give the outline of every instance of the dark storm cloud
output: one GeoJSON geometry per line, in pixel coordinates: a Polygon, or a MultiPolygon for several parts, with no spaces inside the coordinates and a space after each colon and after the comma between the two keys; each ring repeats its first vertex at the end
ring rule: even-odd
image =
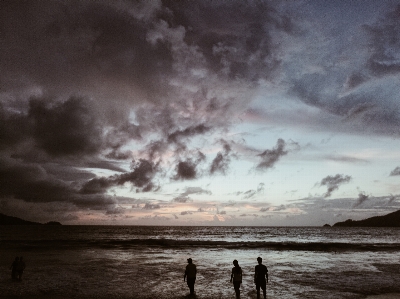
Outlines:
{"type": "Polygon", "coordinates": [[[221,74],[225,74],[230,78],[242,77],[252,80],[268,77],[279,65],[280,61],[273,51],[278,47],[270,33],[272,29],[288,33],[292,32],[293,26],[289,17],[280,15],[269,2],[256,2],[226,1],[217,2],[213,1],[185,2],[165,1],[166,5],[174,12],[176,18],[166,20],[172,24],[180,25],[191,29],[186,32],[185,40],[189,44],[194,44],[198,46],[207,62],[207,67],[221,74]]]}
{"type": "Polygon", "coordinates": [[[19,113],[11,113],[7,111],[7,107],[4,107],[4,103],[0,102],[0,150],[16,144],[26,138],[26,135],[30,133],[30,127],[26,116],[19,113]]]}
{"type": "MultiPolygon", "coordinates": [[[[149,23],[149,19],[139,18],[145,9],[144,5],[131,3],[131,7],[120,3],[108,3],[104,1],[91,2],[81,1],[74,3],[50,1],[28,2],[2,1],[0,12],[2,31],[2,43],[9,45],[2,48],[1,55],[9,59],[1,59],[2,70],[29,74],[35,81],[53,87],[57,86],[66,89],[69,84],[86,86],[79,81],[92,80],[87,77],[95,75],[99,78],[112,76],[126,82],[131,81],[139,88],[154,89],[153,80],[164,70],[171,70],[171,55],[168,45],[160,40],[155,46],[146,41],[146,33],[152,28],[149,23]],[[134,9],[137,15],[127,13],[129,8],[134,9]]],[[[158,80],[159,88],[163,80],[158,80]]]]}
{"type": "Polygon", "coordinates": [[[287,154],[288,152],[289,151],[285,150],[286,144],[284,140],[282,139],[278,139],[277,141],[277,145],[271,150],[266,150],[257,156],[261,157],[261,162],[257,165],[256,169],[263,170],[268,169],[273,167],[278,160],[283,156],[287,154]]]}
{"type": "Polygon", "coordinates": [[[196,156],[195,159],[189,158],[183,161],[179,161],[177,164],[175,169],[176,173],[173,178],[175,180],[192,180],[197,178],[201,175],[200,171],[197,170],[197,166],[205,160],[205,156],[202,152],[198,151],[195,152],[196,156]]]}
{"type": "Polygon", "coordinates": [[[101,150],[102,144],[102,127],[94,112],[90,102],[82,98],[76,97],[71,97],[63,102],[46,99],[30,99],[28,103],[27,112],[21,111],[17,113],[12,111],[13,110],[0,104],[0,117],[2,121],[0,127],[1,146],[14,145],[31,140],[33,140],[37,146],[51,156],[60,156],[93,154],[101,150]]]}
{"type": "MultiPolygon", "coordinates": [[[[58,174],[57,170],[48,171],[43,167],[37,164],[27,163],[21,163],[12,159],[2,159],[0,162],[0,197],[9,200],[19,199],[27,202],[31,202],[36,204],[41,203],[48,203],[59,202],[61,208],[63,203],[71,203],[76,207],[89,207],[93,209],[101,209],[116,202],[113,198],[104,194],[97,194],[95,197],[90,194],[85,195],[80,193],[78,187],[76,186],[78,181],[62,180],[50,172],[54,171],[58,174]]],[[[76,177],[81,177],[82,181],[87,176],[82,176],[82,171],[76,170],[76,177]]],[[[68,167],[68,177],[74,176],[73,169],[68,167]]]]}
{"type": "Polygon", "coordinates": [[[95,177],[96,175],[90,172],[82,170],[80,170],[77,168],[72,167],[68,165],[67,166],[63,165],[54,165],[50,163],[48,164],[43,164],[41,165],[45,171],[46,171],[49,176],[57,177],[59,179],[63,181],[72,182],[77,182],[86,181],[91,179],[95,177]]]}
{"type": "Polygon", "coordinates": [[[14,197],[18,199],[35,202],[40,202],[61,201],[69,199],[69,195],[74,193],[73,189],[68,184],[49,175],[46,172],[43,168],[38,165],[30,164],[21,164],[12,160],[5,159],[0,161],[0,197],[14,197]]]}
{"type": "Polygon", "coordinates": [[[391,171],[390,176],[399,176],[400,174],[400,167],[398,166],[393,170],[391,171]]]}
{"type": "Polygon", "coordinates": [[[325,199],[326,197],[330,197],[333,191],[338,190],[339,186],[342,184],[347,183],[351,181],[351,176],[345,175],[347,176],[345,176],[341,174],[337,174],[334,176],[328,176],[322,179],[320,183],[320,186],[327,186],[327,191],[324,195],[325,199]]]}
{"type": "Polygon", "coordinates": [[[117,186],[121,186],[128,182],[138,189],[135,191],[147,192],[155,189],[152,179],[157,171],[157,165],[144,159],[140,159],[139,161],[134,161],[131,167],[132,171],[124,173],[119,175],[115,175],[108,177],[95,178],[91,180],[84,184],[80,191],[83,194],[92,194],[105,193],[110,187],[117,186]]]}
{"type": "Polygon", "coordinates": [[[196,178],[197,177],[196,164],[189,160],[185,161],[179,161],[176,167],[176,174],[174,177],[175,180],[191,180],[196,178]]]}
{"type": "MultiPolygon", "coordinates": [[[[229,113],[242,106],[234,94],[222,97],[217,96],[218,79],[226,76],[243,78],[242,82],[236,81],[235,86],[267,76],[278,62],[273,50],[278,47],[270,33],[275,30],[290,32],[292,27],[289,17],[282,16],[268,4],[213,3],[177,4],[173,2],[155,3],[125,2],[111,3],[106,1],[90,2],[62,3],[49,1],[27,2],[1,1],[1,45],[0,52],[2,72],[0,81],[2,89],[9,94],[8,105],[13,105],[22,110],[18,103],[24,101],[21,97],[47,93],[60,99],[79,93],[93,99],[94,111],[87,102],[76,97],[52,103],[35,100],[30,105],[30,120],[35,123],[33,128],[16,113],[7,117],[6,126],[0,125],[0,136],[7,140],[1,146],[27,140],[26,132],[35,137],[39,146],[52,156],[95,154],[104,149],[106,158],[116,160],[130,159],[130,152],[120,149],[132,139],[141,140],[149,133],[161,133],[165,140],[156,141],[148,145],[150,160],[168,150],[166,143],[178,143],[184,146],[182,139],[205,134],[224,122],[229,113]],[[213,82],[194,71],[218,74],[213,82]],[[136,124],[127,121],[129,111],[134,105],[136,124]],[[183,86],[194,83],[202,88],[197,91],[187,91],[183,86]],[[239,17],[234,23],[230,22],[233,13],[239,17]],[[242,12],[238,14],[236,4],[242,5],[242,12]]],[[[225,169],[227,165],[217,158],[212,170],[225,169]]],[[[1,104],[0,116],[3,120],[5,108],[1,104]]]]}
{"type": "Polygon", "coordinates": [[[71,98],[62,103],[47,103],[42,100],[31,100],[29,110],[28,119],[32,120],[33,132],[33,136],[41,148],[51,155],[57,156],[95,153],[101,149],[102,133],[100,125],[86,102],[79,98],[71,98]]]}

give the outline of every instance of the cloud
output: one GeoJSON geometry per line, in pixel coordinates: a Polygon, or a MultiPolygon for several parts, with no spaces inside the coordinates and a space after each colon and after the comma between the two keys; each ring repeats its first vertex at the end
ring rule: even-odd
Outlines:
{"type": "Polygon", "coordinates": [[[157,165],[144,159],[141,159],[137,161],[133,161],[131,167],[132,171],[128,172],[118,175],[114,175],[106,178],[106,177],[95,178],[91,180],[84,184],[80,191],[83,194],[92,194],[103,193],[107,191],[110,187],[115,186],[119,186],[123,185],[128,182],[137,188],[136,191],[148,192],[156,188],[152,181],[157,171],[157,165]]]}
{"type": "MultiPolygon", "coordinates": [[[[399,57],[400,43],[396,41],[399,34],[398,17],[399,6],[395,6],[386,16],[360,24],[353,29],[358,32],[357,37],[349,41],[346,34],[336,35],[326,39],[329,34],[330,26],[322,26],[315,30],[307,30],[303,31],[306,35],[295,45],[303,51],[296,51],[294,55],[286,60],[288,68],[285,73],[286,79],[290,82],[288,94],[294,96],[305,104],[327,114],[323,119],[313,118],[314,126],[332,130],[358,133],[366,133],[391,136],[399,134],[397,129],[400,123],[399,111],[400,108],[396,99],[400,89],[396,83],[400,69],[399,57]],[[314,44],[305,45],[309,40],[313,40],[314,44]],[[294,58],[299,62],[294,64],[294,58]],[[292,57],[293,63],[288,62],[292,57]]],[[[299,25],[305,29],[312,24],[307,22],[303,22],[299,25]]],[[[290,43],[289,47],[295,44],[290,43]]]]}
{"type": "Polygon", "coordinates": [[[328,176],[322,179],[320,183],[320,186],[327,186],[327,191],[324,195],[325,198],[330,197],[333,191],[338,190],[339,186],[342,184],[347,183],[351,181],[351,176],[346,176],[339,174],[338,174],[334,176],[328,176]]]}
{"type": "Polygon", "coordinates": [[[193,126],[189,127],[183,130],[179,130],[172,133],[167,137],[168,142],[178,143],[182,138],[186,137],[190,137],[205,133],[211,130],[210,129],[210,128],[205,126],[204,124],[199,124],[201,125],[193,126]]]}
{"type": "Polygon", "coordinates": [[[361,205],[365,202],[370,198],[369,195],[366,195],[365,192],[361,192],[358,194],[358,198],[356,202],[353,206],[353,207],[357,207],[361,205]]]}
{"type": "Polygon", "coordinates": [[[287,209],[286,205],[285,205],[281,204],[283,205],[277,206],[272,207],[272,210],[275,211],[282,211],[287,209]]]}
{"type": "Polygon", "coordinates": [[[260,161],[256,168],[260,170],[264,170],[267,169],[272,168],[275,164],[280,158],[288,153],[285,149],[286,144],[284,140],[282,139],[278,139],[277,142],[276,146],[271,150],[266,150],[257,156],[261,157],[261,163],[260,161]]]}
{"type": "Polygon", "coordinates": [[[31,100],[28,117],[32,121],[33,131],[33,136],[40,147],[44,149],[49,154],[57,156],[62,155],[72,155],[84,153],[93,153],[101,150],[101,135],[102,131],[97,119],[91,112],[91,107],[87,105],[88,103],[79,98],[72,97],[62,103],[47,103],[42,100],[31,100]]]}
{"type": "Polygon", "coordinates": [[[189,196],[180,195],[180,196],[174,198],[173,201],[180,203],[184,203],[192,201],[189,196]]]}
{"type": "Polygon", "coordinates": [[[388,204],[389,202],[389,204],[394,202],[398,200],[397,199],[400,197],[391,194],[389,198],[388,204]]]}
{"type": "Polygon", "coordinates": [[[106,215],[115,215],[124,214],[125,210],[126,209],[120,206],[117,206],[113,205],[109,207],[106,211],[106,215]]]}
{"type": "MultiPolygon", "coordinates": [[[[306,125],[331,131],[397,135],[400,122],[398,101],[399,45],[398,6],[378,21],[368,20],[369,26],[360,26],[365,20],[361,14],[357,22],[353,18],[347,23],[351,38],[337,29],[341,22],[332,22],[330,14],[315,13],[312,19],[303,10],[317,11],[318,5],[278,4],[273,2],[213,1],[186,2],[182,1],[94,1],[60,2],[51,0],[18,2],[5,0],[0,2],[1,33],[0,78],[0,199],[7,201],[15,200],[25,207],[34,203],[41,207],[65,204],[68,214],[78,213],[81,207],[99,214],[119,215],[118,198],[119,189],[130,187],[132,192],[159,192],[163,183],[181,185],[168,204],[196,202],[212,192],[194,187],[182,188],[183,183],[212,175],[228,175],[235,159],[256,159],[255,169],[262,171],[275,167],[280,159],[300,147],[288,139],[278,139],[276,145],[264,151],[245,144],[256,140],[258,133],[239,132],[251,122],[265,122],[269,128],[284,123],[301,130],[306,125]],[[331,35],[332,23],[339,34],[331,35]]],[[[263,192],[260,187],[237,194],[247,199],[254,199],[263,192]]],[[[364,162],[350,156],[332,156],[327,159],[349,163],[364,162]]],[[[327,182],[327,197],[344,182],[327,182]]],[[[135,204],[148,202],[147,194],[135,204]]]]}
{"type": "Polygon", "coordinates": [[[34,202],[40,202],[61,201],[66,200],[70,197],[68,196],[76,194],[76,190],[70,185],[61,180],[59,180],[48,174],[45,169],[35,164],[24,164],[8,159],[3,159],[0,164],[0,197],[13,197],[27,201],[34,202]]]}
{"type": "Polygon", "coordinates": [[[293,27],[290,18],[281,15],[268,3],[263,2],[255,3],[247,3],[239,15],[237,7],[243,3],[235,1],[215,3],[207,1],[194,4],[168,2],[168,8],[175,12],[180,11],[180,17],[177,21],[186,28],[196,28],[186,32],[186,39],[192,43],[196,43],[204,57],[206,63],[213,71],[226,75],[229,79],[245,77],[255,81],[259,78],[267,76],[277,68],[280,61],[274,54],[274,50],[279,47],[274,38],[270,33],[274,28],[283,32],[290,33],[293,27]],[[234,24],[230,21],[235,18],[234,24]]]}
{"type": "Polygon", "coordinates": [[[2,125],[0,128],[0,135],[5,138],[6,143],[2,142],[2,146],[7,145],[12,145],[16,146],[20,143],[32,140],[36,146],[48,154],[54,157],[81,155],[91,155],[100,152],[103,146],[103,127],[100,120],[96,115],[93,105],[90,101],[81,97],[71,97],[64,101],[59,101],[43,98],[29,99],[27,110],[17,114],[8,107],[0,106],[0,117],[2,121],[2,125]]]}
{"type": "Polygon", "coordinates": [[[192,161],[188,160],[188,161],[179,161],[176,167],[176,174],[174,177],[175,180],[192,180],[196,178],[197,177],[196,166],[192,161]]]}
{"type": "Polygon", "coordinates": [[[368,163],[368,161],[364,159],[362,159],[355,157],[344,155],[329,155],[325,157],[326,159],[331,160],[336,162],[351,163],[368,163]]]}
{"type": "Polygon", "coordinates": [[[158,204],[148,203],[146,203],[143,208],[143,209],[148,210],[152,210],[159,209],[162,207],[158,204]]]}
{"type": "Polygon", "coordinates": [[[396,167],[395,169],[391,171],[390,176],[396,176],[400,175],[400,167],[396,167]]]}
{"type": "Polygon", "coordinates": [[[210,167],[210,174],[215,174],[213,173],[219,172],[223,174],[225,174],[229,166],[230,160],[231,162],[230,155],[231,151],[232,151],[231,147],[226,141],[222,140],[221,141],[223,144],[223,151],[218,152],[216,156],[213,160],[210,167]]]}
{"type": "Polygon", "coordinates": [[[397,39],[399,33],[400,33],[398,17],[400,9],[400,5],[397,5],[391,12],[387,13],[386,17],[373,25],[368,25],[364,26],[371,38],[371,53],[368,65],[371,70],[378,75],[382,75],[396,73],[400,73],[400,63],[398,54],[400,49],[400,43],[397,39]]]}
{"type": "Polygon", "coordinates": [[[248,190],[244,192],[237,192],[233,194],[237,196],[242,196],[242,199],[248,199],[264,193],[265,185],[264,183],[259,183],[256,190],[252,189],[248,190]]]}
{"type": "Polygon", "coordinates": [[[211,195],[211,192],[208,190],[203,189],[199,187],[186,187],[185,191],[178,196],[173,199],[173,201],[181,203],[184,203],[192,201],[192,199],[187,195],[194,194],[202,194],[211,195]]]}

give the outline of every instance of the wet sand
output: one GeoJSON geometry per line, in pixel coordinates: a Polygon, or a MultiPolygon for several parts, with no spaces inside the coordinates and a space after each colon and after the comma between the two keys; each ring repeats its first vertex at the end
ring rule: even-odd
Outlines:
{"type": "Polygon", "coordinates": [[[367,299],[399,299],[400,297],[400,293],[391,293],[389,294],[373,295],[367,297],[367,299]]]}

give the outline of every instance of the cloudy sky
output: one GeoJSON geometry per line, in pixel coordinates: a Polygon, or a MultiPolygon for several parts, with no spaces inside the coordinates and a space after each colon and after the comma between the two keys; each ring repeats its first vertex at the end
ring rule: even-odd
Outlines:
{"type": "Polygon", "coordinates": [[[400,1],[376,0],[332,1],[69,1],[4,1],[0,6],[0,212],[29,220],[42,222],[56,220],[66,224],[243,225],[318,225],[385,214],[400,209],[400,1]]]}

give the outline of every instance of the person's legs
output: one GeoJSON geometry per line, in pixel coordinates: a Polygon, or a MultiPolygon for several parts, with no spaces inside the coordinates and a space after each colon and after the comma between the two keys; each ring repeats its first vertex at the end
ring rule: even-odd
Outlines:
{"type": "Polygon", "coordinates": [[[187,278],[187,283],[190,290],[190,294],[192,295],[194,294],[194,290],[195,278],[187,278]]]}
{"type": "Polygon", "coordinates": [[[235,282],[233,283],[234,285],[235,292],[236,294],[236,298],[240,298],[240,282],[235,282]]]}
{"type": "Polygon", "coordinates": [[[257,299],[260,299],[260,284],[256,283],[257,297],[257,299]]]}
{"type": "Polygon", "coordinates": [[[262,285],[261,283],[261,287],[263,291],[263,295],[264,299],[266,298],[266,283],[263,283],[262,285]]]}

